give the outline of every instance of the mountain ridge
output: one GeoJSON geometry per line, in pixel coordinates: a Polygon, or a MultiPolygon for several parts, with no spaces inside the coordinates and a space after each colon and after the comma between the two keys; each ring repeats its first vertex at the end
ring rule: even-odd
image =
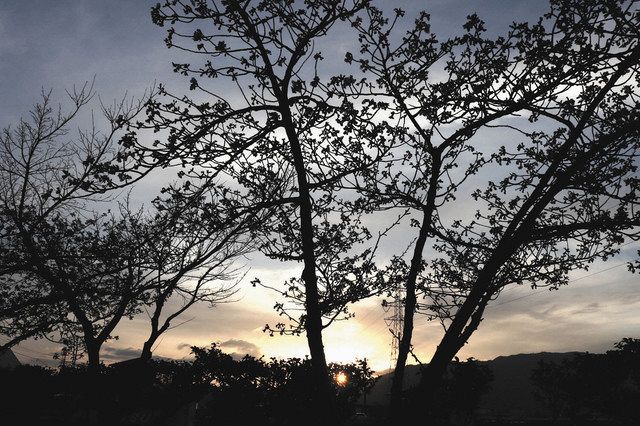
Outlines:
{"type": "MultiPolygon", "coordinates": [[[[534,387],[530,379],[532,371],[540,361],[560,363],[565,359],[571,359],[577,355],[587,353],[574,351],[572,352],[551,352],[523,353],[511,355],[501,355],[491,360],[477,361],[480,365],[488,366],[493,374],[493,380],[490,384],[490,389],[482,396],[478,409],[484,412],[490,413],[494,416],[510,418],[528,418],[546,416],[544,409],[536,401],[533,393],[534,387]]],[[[388,394],[391,386],[392,372],[380,375],[375,385],[367,395],[367,404],[387,406],[388,402],[388,394]]],[[[405,389],[417,385],[420,379],[420,365],[407,365],[404,385],[405,389]]]]}

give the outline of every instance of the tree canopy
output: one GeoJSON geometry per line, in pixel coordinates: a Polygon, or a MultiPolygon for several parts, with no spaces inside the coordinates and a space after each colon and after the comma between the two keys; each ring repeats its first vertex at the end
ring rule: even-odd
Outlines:
{"type": "MultiPolygon", "coordinates": [[[[30,337],[47,337],[69,342],[81,334],[91,367],[98,369],[100,347],[112,334],[120,320],[149,310],[150,330],[141,355],[148,360],[157,339],[195,302],[217,303],[230,299],[244,273],[232,261],[255,250],[276,261],[301,264],[301,273],[280,284],[255,276],[250,282],[276,291],[275,308],[282,321],[264,326],[269,334],[305,334],[311,359],[299,364],[310,371],[312,423],[340,424],[340,401],[325,352],[323,331],[334,323],[351,317],[350,305],[369,297],[404,291],[402,329],[392,388],[388,424],[434,408],[450,363],[478,329],[490,304],[510,285],[557,288],[569,283],[569,273],[615,257],[624,245],[640,240],[638,161],[640,154],[640,12],[635,0],[551,0],[548,12],[534,22],[513,22],[503,34],[489,33],[480,15],[469,15],[459,34],[442,39],[433,33],[427,10],[410,17],[400,8],[390,13],[370,0],[241,1],[237,0],[167,0],[151,8],[152,23],[167,28],[166,46],[194,59],[172,63],[174,71],[190,82],[187,94],[161,84],[148,98],[103,109],[109,130],[81,132],[76,141],[66,141],[68,125],[93,96],[88,86],[71,94],[72,113],[55,113],[47,93],[28,119],[3,131],[0,141],[0,331],[12,338],[10,345],[30,337]],[[412,345],[417,312],[441,323],[444,331],[416,389],[403,399],[404,370],[412,345]],[[101,212],[95,201],[108,199],[115,189],[131,187],[158,173],[175,174],[150,205],[139,212],[120,199],[120,208],[101,212]],[[398,230],[407,244],[385,259],[378,254],[386,239],[398,230]],[[336,32],[355,41],[350,51],[336,60],[331,43],[336,32]],[[183,301],[172,312],[167,301],[179,298],[183,301]]],[[[196,351],[198,358],[238,367],[215,347],[196,351]]],[[[252,359],[241,367],[263,371],[266,363],[252,359]]],[[[207,377],[206,380],[229,381],[229,377],[207,377]]],[[[239,387],[250,386],[234,375],[239,387]]]]}

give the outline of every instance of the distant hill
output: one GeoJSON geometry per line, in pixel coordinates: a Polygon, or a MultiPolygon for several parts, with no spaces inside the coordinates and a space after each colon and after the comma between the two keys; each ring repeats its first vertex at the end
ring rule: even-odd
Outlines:
{"type": "Polygon", "coordinates": [[[558,353],[543,352],[534,354],[521,354],[509,356],[501,356],[485,363],[493,371],[494,379],[491,385],[491,389],[483,398],[479,407],[501,416],[512,418],[528,418],[542,416],[547,413],[540,412],[540,405],[535,401],[533,393],[534,389],[530,379],[532,372],[540,361],[560,363],[565,359],[571,359],[580,352],[558,353]]]}
{"type": "MultiPolygon", "coordinates": [[[[542,352],[542,353],[501,356],[489,361],[480,361],[480,363],[488,366],[493,373],[494,379],[491,383],[491,389],[483,398],[479,408],[483,411],[490,413],[494,416],[513,418],[529,418],[542,416],[546,413],[540,412],[540,406],[535,400],[533,394],[534,388],[530,380],[531,373],[540,361],[560,363],[564,359],[571,359],[580,352],[556,353],[542,352]]],[[[387,405],[389,390],[391,386],[391,372],[379,377],[378,381],[367,397],[367,404],[374,404],[387,405]]],[[[420,379],[419,365],[408,365],[405,380],[405,389],[417,385],[420,379]]]]}
{"type": "Polygon", "coordinates": [[[20,365],[20,363],[13,352],[9,349],[0,349],[0,369],[11,369],[16,367],[20,365]]]}

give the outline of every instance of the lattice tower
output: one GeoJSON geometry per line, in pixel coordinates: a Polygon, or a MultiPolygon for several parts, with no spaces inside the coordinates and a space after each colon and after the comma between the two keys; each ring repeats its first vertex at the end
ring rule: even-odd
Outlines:
{"type": "Polygon", "coordinates": [[[402,337],[403,324],[404,320],[404,302],[405,298],[404,293],[404,287],[402,283],[398,283],[393,290],[391,296],[391,300],[384,303],[385,312],[389,315],[384,318],[386,323],[392,336],[391,345],[390,364],[390,368],[394,370],[397,360],[399,344],[402,337]]]}

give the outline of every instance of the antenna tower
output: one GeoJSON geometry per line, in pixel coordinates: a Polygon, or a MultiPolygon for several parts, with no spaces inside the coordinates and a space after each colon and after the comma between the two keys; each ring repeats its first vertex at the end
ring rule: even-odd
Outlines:
{"type": "Polygon", "coordinates": [[[394,370],[397,360],[399,344],[402,337],[402,333],[404,320],[404,287],[401,282],[398,282],[393,289],[391,296],[391,300],[383,302],[384,311],[389,315],[385,317],[385,322],[389,328],[389,330],[392,335],[390,361],[390,368],[394,370]]]}

